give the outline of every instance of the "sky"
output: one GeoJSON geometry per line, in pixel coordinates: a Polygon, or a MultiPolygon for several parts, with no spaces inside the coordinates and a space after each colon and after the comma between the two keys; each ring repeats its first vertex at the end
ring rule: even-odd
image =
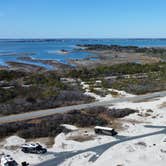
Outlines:
{"type": "Polygon", "coordinates": [[[166,38],[166,0],[0,0],[0,38],[166,38]]]}

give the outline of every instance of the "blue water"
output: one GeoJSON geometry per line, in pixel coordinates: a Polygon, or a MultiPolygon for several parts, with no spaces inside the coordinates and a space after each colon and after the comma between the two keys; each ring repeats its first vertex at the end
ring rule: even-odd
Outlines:
{"type": "MultiPolygon", "coordinates": [[[[0,40],[0,65],[6,65],[6,62],[10,61],[27,63],[36,65],[48,68],[51,68],[51,66],[44,64],[40,62],[35,62],[24,60],[17,59],[22,56],[28,56],[35,59],[50,60],[56,60],[62,63],[63,63],[67,64],[67,60],[70,59],[82,59],[92,55],[90,53],[86,52],[73,51],[77,44],[106,44],[111,45],[109,44],[117,45],[128,46],[151,47],[151,46],[156,47],[165,47],[166,45],[166,39],[57,39],[57,40],[42,42],[44,41],[37,41],[33,42],[24,40],[25,41],[11,40],[0,40]],[[59,54],[61,53],[57,52],[63,49],[68,50],[70,54],[59,54]]],[[[92,58],[92,60],[96,60],[96,58],[92,58]]]]}

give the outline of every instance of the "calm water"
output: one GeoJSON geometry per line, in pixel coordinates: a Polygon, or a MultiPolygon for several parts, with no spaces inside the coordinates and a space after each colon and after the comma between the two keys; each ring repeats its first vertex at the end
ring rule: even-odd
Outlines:
{"type": "Polygon", "coordinates": [[[6,65],[6,62],[9,61],[22,62],[42,66],[47,68],[51,68],[51,66],[43,64],[44,63],[38,62],[34,62],[25,60],[21,60],[18,58],[28,56],[34,59],[51,60],[56,60],[63,63],[67,63],[68,58],[69,59],[80,59],[87,58],[91,54],[87,52],[80,52],[72,51],[76,46],[78,44],[106,44],[121,45],[125,46],[129,45],[143,47],[148,47],[152,46],[157,47],[165,47],[166,45],[166,39],[60,39],[62,40],[58,39],[57,40],[49,41],[37,41],[33,42],[24,40],[25,41],[9,40],[0,40],[0,65],[6,65]],[[58,53],[60,52],[57,52],[63,49],[67,50],[72,52],[66,55],[58,53]]]}

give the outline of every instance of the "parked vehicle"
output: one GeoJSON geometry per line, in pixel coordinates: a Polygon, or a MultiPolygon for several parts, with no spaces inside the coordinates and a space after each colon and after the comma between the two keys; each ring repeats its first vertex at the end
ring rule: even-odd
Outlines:
{"type": "Polygon", "coordinates": [[[28,144],[25,144],[21,146],[21,150],[25,153],[32,153],[39,154],[43,154],[47,152],[47,149],[43,148],[39,143],[32,143],[28,144]]]}
{"type": "Polygon", "coordinates": [[[25,161],[20,164],[23,166],[30,166],[28,165],[30,164],[25,161]]]}
{"type": "Polygon", "coordinates": [[[1,158],[1,166],[18,166],[17,162],[9,155],[3,155],[1,158]]]}
{"type": "Polygon", "coordinates": [[[113,128],[98,126],[97,125],[94,129],[96,134],[97,134],[109,135],[114,136],[118,134],[113,128]]]}

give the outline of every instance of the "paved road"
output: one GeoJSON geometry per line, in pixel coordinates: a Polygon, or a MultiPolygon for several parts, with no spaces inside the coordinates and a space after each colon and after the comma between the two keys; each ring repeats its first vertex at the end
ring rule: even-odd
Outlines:
{"type": "Polygon", "coordinates": [[[106,101],[96,102],[85,104],[76,105],[63,107],[51,109],[41,110],[25,113],[18,114],[14,115],[0,117],[0,124],[6,123],[19,121],[32,119],[42,117],[53,115],[57,113],[64,113],[68,112],[72,110],[77,110],[94,107],[95,106],[109,106],[116,103],[128,101],[137,102],[144,100],[152,99],[153,98],[162,97],[166,96],[166,91],[161,91],[163,92],[158,92],[142,95],[137,96],[133,97],[120,98],[108,100],[106,101]]]}

